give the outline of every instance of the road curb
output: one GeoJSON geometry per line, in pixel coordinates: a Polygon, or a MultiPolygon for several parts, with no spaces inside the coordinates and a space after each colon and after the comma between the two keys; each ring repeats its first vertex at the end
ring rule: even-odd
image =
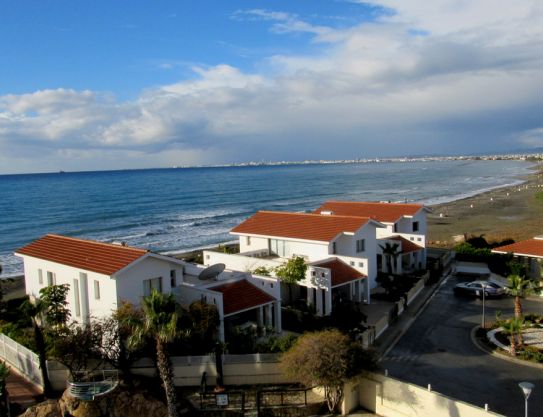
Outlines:
{"type": "Polygon", "coordinates": [[[499,352],[500,351],[493,350],[481,344],[477,339],[475,335],[480,326],[478,325],[473,328],[470,332],[470,337],[473,344],[480,350],[492,356],[502,360],[521,365],[539,369],[543,369],[543,364],[527,361],[509,356],[499,352]]]}

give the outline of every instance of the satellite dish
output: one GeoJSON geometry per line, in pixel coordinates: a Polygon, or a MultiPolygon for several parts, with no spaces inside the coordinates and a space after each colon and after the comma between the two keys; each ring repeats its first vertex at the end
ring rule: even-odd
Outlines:
{"type": "Polygon", "coordinates": [[[215,279],[220,273],[224,271],[225,267],[225,263],[218,263],[208,267],[199,273],[198,278],[200,280],[204,280],[215,279]]]}

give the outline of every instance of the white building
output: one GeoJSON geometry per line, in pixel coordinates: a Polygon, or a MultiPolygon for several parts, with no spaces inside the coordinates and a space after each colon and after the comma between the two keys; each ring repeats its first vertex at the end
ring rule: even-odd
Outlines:
{"type": "Polygon", "coordinates": [[[387,272],[386,262],[383,258],[383,248],[387,245],[398,245],[398,256],[394,268],[394,272],[401,273],[408,270],[425,268],[426,264],[426,245],[428,233],[428,228],[426,214],[432,211],[423,205],[417,204],[369,202],[327,201],[314,212],[320,214],[368,217],[374,219],[386,227],[377,229],[378,246],[377,251],[377,260],[378,270],[387,272]]]}
{"type": "Polygon", "coordinates": [[[240,254],[231,255],[210,251],[204,251],[204,264],[224,263],[229,269],[243,271],[253,271],[260,266],[272,270],[294,256],[300,256],[305,259],[309,267],[304,281],[300,282],[299,286],[304,288],[299,296],[315,307],[318,314],[327,315],[331,313],[333,293],[337,293],[356,301],[370,302],[370,289],[377,285],[375,281],[377,275],[376,262],[377,234],[376,229],[386,227],[373,219],[362,217],[264,211],[260,211],[233,229],[232,234],[239,236],[240,254]]]}
{"type": "Polygon", "coordinates": [[[24,265],[26,292],[31,298],[39,297],[39,290],[49,285],[69,284],[70,288],[67,298],[68,306],[72,314],[72,320],[87,323],[92,316],[97,318],[108,316],[125,300],[139,306],[142,297],[151,293],[152,287],[163,293],[169,293],[182,279],[184,263],[173,258],[156,254],[149,251],[115,244],[110,244],[49,234],[14,252],[23,259],[24,265]]]}
{"type": "Polygon", "coordinates": [[[108,317],[124,300],[140,306],[142,297],[150,294],[153,288],[162,293],[173,293],[181,304],[187,306],[193,301],[201,300],[214,304],[217,308],[220,318],[219,338],[224,341],[225,333],[225,324],[236,319],[243,320],[250,316],[252,322],[262,327],[272,327],[281,332],[280,307],[280,289],[276,279],[253,276],[239,272],[223,271],[214,276],[203,274],[205,267],[190,264],[172,257],[160,255],[143,249],[49,234],[18,250],[15,254],[23,259],[24,265],[26,292],[32,298],[37,298],[41,289],[49,285],[68,284],[70,288],[67,299],[72,319],[85,324],[92,318],[108,317]]]}
{"type": "Polygon", "coordinates": [[[492,253],[505,254],[512,254],[516,260],[524,264],[527,268],[528,276],[533,279],[539,280],[543,280],[543,270],[542,266],[543,260],[543,236],[539,236],[532,239],[516,242],[512,244],[502,246],[492,249],[492,253]]]}

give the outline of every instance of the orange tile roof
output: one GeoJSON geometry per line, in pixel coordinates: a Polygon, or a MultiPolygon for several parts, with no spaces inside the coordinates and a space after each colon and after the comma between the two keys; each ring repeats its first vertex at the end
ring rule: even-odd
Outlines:
{"type": "Polygon", "coordinates": [[[412,216],[425,206],[418,204],[392,203],[365,202],[337,201],[327,201],[314,212],[319,213],[330,210],[332,214],[339,215],[369,217],[375,219],[380,222],[393,223],[403,216],[412,216]]]}
{"type": "Polygon", "coordinates": [[[275,301],[275,298],[260,289],[246,280],[241,280],[229,283],[228,283],[214,287],[208,289],[223,293],[223,304],[224,314],[227,315],[251,309],[275,301]]]}
{"type": "Polygon", "coordinates": [[[344,262],[338,259],[327,261],[321,263],[313,264],[313,266],[330,269],[331,273],[332,287],[342,285],[352,281],[367,277],[365,275],[348,265],[344,262]]]}
{"type": "Polygon", "coordinates": [[[492,249],[492,252],[501,253],[512,253],[516,255],[523,255],[537,257],[543,257],[543,239],[530,239],[503,246],[492,249]]]}
{"type": "Polygon", "coordinates": [[[148,251],[140,249],[118,245],[80,239],[57,235],[49,234],[19,249],[14,253],[50,261],[65,265],[74,267],[107,275],[111,275],[148,253],[148,251]]]}
{"type": "Polygon", "coordinates": [[[316,214],[262,211],[260,211],[255,214],[231,230],[232,233],[243,234],[259,235],[317,241],[330,242],[341,233],[346,232],[353,233],[366,224],[371,219],[362,217],[342,216],[329,216],[316,214]]]}
{"type": "Polygon", "coordinates": [[[390,239],[398,241],[402,242],[401,243],[402,253],[408,253],[418,251],[424,249],[424,247],[420,246],[414,242],[407,239],[401,236],[393,236],[385,239],[390,239]]]}

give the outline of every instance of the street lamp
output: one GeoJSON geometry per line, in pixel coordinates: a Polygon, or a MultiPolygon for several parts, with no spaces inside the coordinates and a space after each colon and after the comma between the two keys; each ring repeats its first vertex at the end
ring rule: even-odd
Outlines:
{"type": "Polygon", "coordinates": [[[522,389],[525,399],[525,417],[528,417],[528,399],[531,393],[535,386],[535,385],[529,382],[521,382],[517,385],[522,389]]]}
{"type": "Polygon", "coordinates": [[[485,286],[483,283],[482,300],[482,326],[483,330],[484,330],[486,326],[485,319],[485,299],[486,291],[485,286]]]}

